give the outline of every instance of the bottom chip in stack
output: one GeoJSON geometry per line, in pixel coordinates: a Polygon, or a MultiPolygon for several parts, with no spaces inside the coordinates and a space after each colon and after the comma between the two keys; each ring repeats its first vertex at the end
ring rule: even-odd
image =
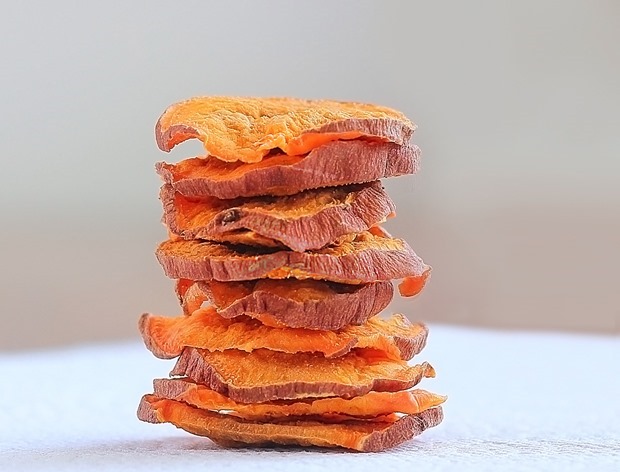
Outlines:
{"type": "Polygon", "coordinates": [[[374,452],[393,447],[421,433],[428,428],[438,425],[444,419],[441,407],[430,408],[420,413],[407,415],[397,419],[383,420],[355,420],[349,419],[339,422],[320,421],[316,416],[305,419],[296,418],[280,421],[259,422],[245,420],[229,414],[223,414],[195,407],[183,402],[150,395],[142,397],[137,416],[142,420],[153,423],[170,423],[193,434],[209,437],[213,441],[219,444],[229,446],[279,444],[308,446],[339,447],[368,452],[374,452]]]}

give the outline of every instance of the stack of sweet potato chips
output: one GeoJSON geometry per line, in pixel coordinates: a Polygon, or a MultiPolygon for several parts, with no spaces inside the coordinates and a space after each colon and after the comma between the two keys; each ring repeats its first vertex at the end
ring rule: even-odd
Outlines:
{"type": "Polygon", "coordinates": [[[174,164],[158,163],[156,168],[164,183],[160,193],[169,239],[159,246],[156,255],[167,276],[176,279],[176,291],[185,314],[175,318],[143,314],[139,325],[145,344],[155,356],[166,359],[178,358],[169,378],[154,380],[154,394],[144,395],[137,413],[141,420],[158,423],[166,422],[224,445],[296,444],[347,448],[362,451],[377,451],[392,447],[441,422],[444,397],[412,387],[435,372],[427,362],[414,365],[407,362],[426,346],[427,328],[398,314],[386,319],[377,316],[393,298],[392,280],[401,278],[400,295],[413,296],[421,291],[431,271],[403,240],[393,238],[378,225],[394,214],[394,206],[378,179],[413,173],[419,168],[419,149],[409,141],[416,126],[397,110],[366,104],[288,99],[199,97],[173,105],[163,113],[156,126],[156,141],[164,152],[189,138],[201,139],[208,154],[174,164]]]}

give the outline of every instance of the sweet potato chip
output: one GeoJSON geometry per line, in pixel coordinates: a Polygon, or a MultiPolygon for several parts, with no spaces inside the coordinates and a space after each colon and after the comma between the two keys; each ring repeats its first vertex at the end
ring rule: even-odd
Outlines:
{"type": "Polygon", "coordinates": [[[192,138],[200,139],[203,143],[207,153],[224,161],[258,162],[273,149],[279,149],[290,155],[301,155],[328,142],[338,140],[349,140],[361,137],[373,138],[402,144],[409,140],[416,126],[401,113],[392,109],[369,104],[323,100],[305,100],[290,98],[201,97],[200,97],[196,97],[170,106],[157,121],[155,133],[158,146],[165,151],[171,150],[175,145],[192,138]]]}
{"type": "Polygon", "coordinates": [[[291,156],[281,153],[267,156],[260,162],[248,164],[239,162],[231,163],[209,158],[191,158],[172,164],[161,162],[156,164],[156,170],[163,180],[181,194],[192,197],[211,196],[223,199],[264,195],[292,195],[308,189],[345,185],[372,181],[384,178],[416,173],[420,167],[420,150],[416,145],[406,144],[401,146],[391,143],[377,143],[356,140],[352,141],[335,141],[314,149],[304,156],[291,156]]]}
{"type": "Polygon", "coordinates": [[[354,285],[308,279],[304,280],[292,279],[263,279],[241,282],[200,281],[196,282],[181,279],[177,281],[177,293],[185,313],[190,314],[207,301],[214,305],[219,315],[225,318],[234,318],[240,316],[250,316],[269,326],[329,330],[337,330],[349,325],[360,325],[372,316],[382,311],[391,301],[393,294],[393,284],[388,281],[354,285]]]}
{"type": "Polygon", "coordinates": [[[442,407],[436,407],[417,414],[405,416],[395,422],[361,421],[353,421],[336,424],[328,424],[317,421],[285,421],[274,423],[251,422],[229,415],[225,415],[193,407],[182,402],[162,398],[152,395],[146,395],[142,398],[138,411],[138,418],[144,421],[154,423],[170,423],[193,434],[208,437],[217,443],[229,446],[240,443],[256,445],[274,444],[331,447],[340,447],[367,452],[376,452],[393,447],[421,433],[428,428],[438,425],[443,419],[442,407]]]}
{"type": "Polygon", "coordinates": [[[350,326],[340,331],[310,330],[298,328],[275,328],[264,325],[257,320],[247,318],[231,320],[220,317],[212,306],[195,312],[189,316],[182,316],[174,318],[143,314],[139,322],[140,331],[146,346],[157,357],[167,359],[178,357],[186,346],[215,351],[223,351],[227,349],[237,349],[249,352],[258,349],[268,349],[292,354],[300,352],[314,352],[321,353],[328,357],[337,357],[345,354],[355,348],[366,348],[380,350],[389,358],[408,360],[421,351],[425,345],[428,330],[422,323],[413,324],[400,314],[385,319],[375,316],[362,326],[350,326]]]}
{"type": "Polygon", "coordinates": [[[234,281],[268,278],[280,279],[292,277],[299,279],[322,279],[338,282],[355,284],[411,277],[423,277],[428,268],[404,240],[375,236],[368,232],[357,234],[355,241],[310,252],[303,253],[245,246],[232,247],[227,245],[193,240],[165,241],[158,247],[156,255],[167,276],[176,279],[234,281]]]}
{"type": "Polygon", "coordinates": [[[445,396],[439,395],[420,389],[396,392],[370,392],[364,395],[348,399],[338,397],[246,404],[237,402],[203,385],[197,384],[187,379],[157,379],[153,381],[154,393],[157,397],[181,401],[202,409],[227,413],[247,420],[258,421],[276,420],[288,417],[298,417],[310,415],[325,415],[329,414],[344,415],[349,417],[374,418],[394,413],[415,414],[440,405],[446,400],[445,396]]]}
{"type": "Polygon", "coordinates": [[[163,220],[171,232],[185,239],[202,239],[219,242],[276,247],[288,247],[299,252],[321,248],[335,242],[344,236],[365,231],[377,224],[384,222],[394,211],[394,205],[379,182],[306,191],[295,195],[283,197],[259,197],[222,200],[214,197],[188,198],[182,195],[166,184],[162,187],[160,195],[164,208],[163,220]]]}
{"type": "Polygon", "coordinates": [[[301,353],[291,354],[263,349],[255,350],[250,353],[238,350],[214,352],[193,348],[185,348],[171,373],[174,376],[185,376],[241,403],[257,403],[281,399],[290,399],[339,396],[347,398],[363,395],[371,391],[397,391],[411,388],[425,377],[434,377],[434,370],[427,362],[411,367],[404,361],[389,359],[377,351],[357,349],[339,358],[327,358],[320,354],[301,353]]]}

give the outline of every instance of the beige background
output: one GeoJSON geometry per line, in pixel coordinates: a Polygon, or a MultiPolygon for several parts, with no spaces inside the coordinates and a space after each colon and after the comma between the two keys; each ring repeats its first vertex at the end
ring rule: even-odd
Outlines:
{"type": "Polygon", "coordinates": [[[619,274],[620,256],[620,132],[620,4],[615,1],[367,1],[73,2],[66,0],[55,2],[4,2],[0,19],[2,163],[0,257],[0,350],[136,337],[136,317],[145,310],[174,315],[178,310],[170,282],[164,277],[152,254],[156,243],[164,238],[153,163],[161,159],[178,159],[201,152],[197,143],[185,144],[167,157],[156,149],[152,126],[169,103],[198,94],[281,95],[336,98],[375,102],[400,108],[421,125],[414,138],[424,151],[423,171],[417,176],[386,182],[400,212],[388,229],[407,239],[435,270],[428,290],[415,301],[395,300],[394,309],[425,320],[486,326],[618,332],[620,326],[619,274]]]}

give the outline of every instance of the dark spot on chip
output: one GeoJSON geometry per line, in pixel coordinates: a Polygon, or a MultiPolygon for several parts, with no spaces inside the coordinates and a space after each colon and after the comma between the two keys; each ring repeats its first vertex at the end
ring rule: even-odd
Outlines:
{"type": "Polygon", "coordinates": [[[221,221],[224,224],[231,223],[236,221],[240,219],[241,214],[239,210],[239,209],[234,208],[229,210],[222,216],[221,221]]]}

